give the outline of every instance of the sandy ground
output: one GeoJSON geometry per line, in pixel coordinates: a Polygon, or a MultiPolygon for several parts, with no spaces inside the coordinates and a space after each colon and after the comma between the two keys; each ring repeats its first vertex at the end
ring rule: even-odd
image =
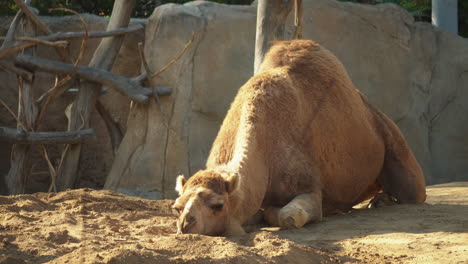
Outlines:
{"type": "Polygon", "coordinates": [[[281,231],[275,228],[259,227],[244,237],[229,238],[194,235],[175,235],[175,219],[170,208],[172,201],[152,201],[121,195],[113,192],[82,189],[53,194],[41,193],[8,197],[0,196],[0,263],[287,263],[468,263],[468,182],[439,185],[428,188],[427,203],[420,205],[399,205],[376,209],[358,209],[346,214],[326,218],[321,223],[309,225],[302,229],[281,231]]]}

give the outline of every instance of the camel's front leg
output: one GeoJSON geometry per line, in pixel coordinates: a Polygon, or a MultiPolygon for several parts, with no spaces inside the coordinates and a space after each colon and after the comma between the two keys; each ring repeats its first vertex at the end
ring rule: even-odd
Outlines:
{"type": "Polygon", "coordinates": [[[316,191],[318,192],[307,193],[296,196],[294,199],[281,209],[272,207],[265,210],[265,219],[270,225],[279,226],[283,229],[296,228],[300,228],[309,222],[316,222],[321,221],[322,217],[322,196],[320,191],[316,191]]]}

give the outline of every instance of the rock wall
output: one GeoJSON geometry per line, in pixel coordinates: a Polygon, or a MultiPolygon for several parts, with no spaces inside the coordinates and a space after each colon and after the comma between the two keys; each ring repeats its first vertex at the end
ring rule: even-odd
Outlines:
{"type": "MultiPolygon", "coordinates": [[[[127,132],[108,178],[106,187],[131,194],[152,198],[173,197],[175,177],[179,174],[190,175],[203,168],[212,143],[221,123],[238,88],[252,76],[253,69],[256,11],[255,6],[230,6],[201,1],[181,5],[170,4],[158,7],[149,19],[146,31],[145,51],[152,70],[160,69],[178,53],[194,32],[196,36],[194,43],[180,60],[170,69],[151,81],[155,84],[171,85],[176,90],[172,96],[162,99],[163,116],[155,102],[148,106],[133,106],[130,113],[127,132]],[[164,119],[168,122],[168,126],[163,124],[164,119]]],[[[468,40],[436,29],[427,23],[415,22],[411,15],[396,5],[388,4],[373,6],[339,2],[334,0],[304,0],[304,38],[314,40],[334,52],[344,64],[357,88],[367,95],[371,102],[392,118],[402,130],[424,170],[428,184],[468,179],[468,104],[464,103],[468,95],[468,40]]],[[[292,35],[293,27],[287,26],[288,35],[292,35]]]]}
{"type": "MultiPolygon", "coordinates": [[[[96,139],[89,141],[84,144],[79,171],[79,178],[78,187],[85,187],[102,188],[113,161],[113,155],[109,137],[104,123],[98,113],[94,111],[89,122],[96,132],[96,139]]],[[[132,77],[140,73],[140,60],[138,54],[138,42],[144,42],[144,30],[127,35],[112,71],[121,75],[132,77]]],[[[67,129],[67,119],[64,113],[65,107],[73,101],[74,94],[66,93],[51,103],[40,128],[41,131],[62,131],[67,129]]],[[[111,114],[114,120],[118,122],[124,132],[125,131],[130,102],[127,98],[112,90],[110,90],[101,97],[103,104],[111,114]]],[[[33,174],[28,180],[26,192],[47,191],[51,179],[47,173],[47,167],[38,153],[34,151],[32,161],[35,165],[33,174]]],[[[8,104],[11,109],[17,109],[18,88],[15,75],[6,72],[0,69],[0,98],[8,104]]],[[[82,24],[76,16],[67,16],[65,17],[41,17],[41,19],[53,32],[82,31],[82,24]]],[[[8,173],[10,162],[11,145],[0,141],[0,193],[6,192],[3,182],[4,176],[8,173]]],[[[51,74],[37,73],[35,82],[34,91],[38,96],[52,87],[54,78],[51,74]]],[[[105,30],[109,19],[107,18],[84,14],[83,17],[90,31],[105,30]]],[[[87,45],[82,62],[83,65],[87,65],[101,39],[89,39],[87,45]]],[[[0,126],[15,127],[16,123],[12,116],[0,105],[0,126]]],[[[37,54],[48,59],[59,59],[54,49],[40,45],[37,49],[37,54]]],[[[72,57],[76,60],[81,42],[81,38],[70,41],[70,49],[72,57]]],[[[11,18],[0,18],[0,36],[6,34],[11,18]]],[[[55,162],[59,157],[61,146],[50,146],[51,161],[55,162]]],[[[135,19],[131,23],[145,23],[147,20],[135,19]]]]}

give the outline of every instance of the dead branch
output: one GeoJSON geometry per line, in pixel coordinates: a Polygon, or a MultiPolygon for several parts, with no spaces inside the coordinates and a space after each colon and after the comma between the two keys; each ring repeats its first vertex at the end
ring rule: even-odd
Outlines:
{"type": "Polygon", "coordinates": [[[24,79],[28,81],[32,81],[33,77],[33,75],[32,73],[21,68],[15,66],[14,64],[9,61],[0,59],[0,68],[4,69],[6,71],[12,72],[20,76],[24,79]]]}
{"type": "Polygon", "coordinates": [[[139,82],[137,83],[141,83],[145,80],[146,80],[148,75],[146,71],[142,72],[141,74],[137,76],[132,78],[132,81],[139,82]]]}
{"type": "MultiPolygon", "coordinates": [[[[45,103],[41,106],[39,116],[37,121],[35,124],[35,129],[38,128],[48,106],[51,101],[60,90],[59,88],[70,81],[72,78],[72,76],[83,57],[88,38],[88,26],[80,14],[72,10],[65,8],[57,8],[51,10],[60,10],[69,12],[77,15],[83,25],[84,33],[83,39],[80,48],[79,54],[77,59],[74,63],[73,67],[60,81],[56,82],[54,86],[51,90],[50,94],[45,101],[45,103]]],[[[68,51],[65,52],[68,53],[68,51]]]]}
{"type": "MultiPolygon", "coordinates": [[[[145,69],[145,79],[149,84],[149,79],[153,74],[150,68],[144,55],[143,47],[143,43],[139,41],[138,46],[138,47],[140,58],[145,69]]],[[[168,124],[166,120],[166,116],[161,104],[160,99],[157,93],[154,93],[154,97],[156,100],[156,102],[162,115],[163,119],[165,125],[168,126],[168,124]]],[[[183,54],[188,46],[186,45],[187,46],[183,49],[182,54],[183,54]]],[[[170,61],[174,63],[177,59],[175,60],[170,61]]],[[[192,36],[192,41],[193,39],[193,34],[192,36]]]]}
{"type": "Polygon", "coordinates": [[[181,58],[182,56],[186,51],[192,44],[194,40],[195,36],[195,34],[193,33],[190,40],[188,41],[184,47],[174,59],[173,59],[161,69],[157,72],[152,75],[151,78],[155,78],[156,77],[160,74],[165,71],[181,58]]]}
{"type": "MultiPolygon", "coordinates": [[[[88,38],[104,38],[122,35],[130,33],[144,29],[144,24],[135,24],[129,26],[107,31],[90,31],[88,34],[88,38]]],[[[40,38],[44,40],[52,41],[59,40],[63,40],[77,38],[81,38],[84,36],[84,32],[58,32],[47,36],[41,36],[40,38]]]]}
{"type": "Polygon", "coordinates": [[[140,59],[147,74],[148,77],[148,75],[151,76],[152,74],[152,73],[150,69],[146,59],[144,55],[143,47],[143,43],[141,42],[138,43],[138,48],[140,59]]]}
{"type": "Polygon", "coordinates": [[[22,123],[18,117],[6,103],[1,99],[0,98],[0,103],[3,105],[16,121],[18,125],[24,129],[26,129],[25,125],[22,123]]]}
{"type": "MultiPolygon", "coordinates": [[[[18,194],[24,191],[26,181],[30,174],[33,167],[28,167],[29,160],[31,152],[31,146],[27,144],[14,144],[11,154],[11,164],[10,169],[5,178],[5,181],[10,194],[18,194]]],[[[32,131],[37,115],[37,109],[34,100],[33,82],[25,80],[18,76],[18,83],[19,87],[18,92],[18,113],[17,115],[22,127],[25,127],[32,131]]],[[[36,35],[35,29],[30,21],[25,23],[22,34],[31,37],[35,37],[36,35]]],[[[29,50],[24,53],[28,53],[33,54],[34,50],[29,50]]],[[[17,126],[21,126],[19,122],[17,126]]]]}
{"type": "Polygon", "coordinates": [[[21,0],[14,0],[15,2],[28,18],[37,26],[39,30],[47,34],[51,34],[52,33],[48,27],[40,21],[39,17],[32,11],[28,5],[21,0]]]}
{"type": "Polygon", "coordinates": [[[49,188],[48,192],[51,192],[52,188],[53,188],[56,193],[57,191],[56,183],[57,181],[57,176],[61,174],[62,167],[63,165],[64,159],[71,145],[69,144],[67,144],[62,152],[62,154],[58,165],[56,171],[56,175],[51,180],[51,184],[49,188]]]}
{"type": "Polygon", "coordinates": [[[47,151],[45,146],[43,145],[41,145],[42,152],[41,153],[41,154],[43,158],[46,162],[48,166],[50,177],[51,175],[51,186],[48,191],[50,192],[53,187],[55,193],[56,191],[57,193],[56,186],[56,177],[57,175],[56,170],[52,164],[52,162],[51,162],[47,151]]]}
{"type": "MultiPolygon", "coordinates": [[[[22,10],[20,9],[17,13],[12,22],[9,28],[4,41],[0,49],[5,48],[10,45],[14,38],[14,34],[18,25],[22,18],[24,14],[22,10]]],[[[25,4],[29,5],[32,0],[26,0],[25,3],[25,4]]]]}
{"type": "MultiPolygon", "coordinates": [[[[32,21],[38,28],[38,29],[48,35],[53,33],[39,18],[31,9],[28,5],[21,0],[14,0],[15,2],[21,9],[31,22],[32,21]]],[[[71,59],[68,52],[65,48],[61,47],[56,47],[56,50],[60,57],[62,61],[70,61],[71,59]]]]}
{"type": "Polygon", "coordinates": [[[94,132],[92,128],[85,129],[77,131],[53,132],[36,132],[28,131],[21,129],[15,129],[3,127],[0,127],[0,141],[4,141],[9,142],[16,144],[74,144],[82,142],[85,140],[94,138],[94,132]]]}
{"type": "MultiPolygon", "coordinates": [[[[78,77],[84,79],[110,87],[129,97],[132,100],[142,103],[146,102],[153,91],[149,88],[143,87],[138,83],[129,78],[123,77],[104,70],[92,67],[81,66],[77,66],[75,73],[78,77]]],[[[39,71],[63,74],[68,73],[73,67],[73,65],[44,59],[26,55],[18,55],[15,61],[15,63],[24,67],[29,68],[35,71],[39,71]]],[[[169,95],[171,91],[170,87],[156,87],[157,94],[161,96],[169,95]]]]}
{"type": "Polygon", "coordinates": [[[20,51],[27,48],[37,45],[37,43],[31,42],[22,42],[22,43],[8,47],[0,49],[0,59],[12,54],[20,51]]]}
{"type": "MultiPolygon", "coordinates": [[[[68,46],[69,45],[68,41],[60,40],[56,41],[52,41],[44,40],[39,38],[25,37],[15,37],[14,40],[19,41],[33,42],[33,43],[37,44],[41,44],[51,46],[61,47],[64,48],[68,46]]],[[[7,38],[5,37],[0,37],[0,40],[4,40],[7,38]]]]}
{"type": "Polygon", "coordinates": [[[99,113],[102,119],[103,119],[107,129],[110,136],[113,153],[114,155],[116,154],[121,142],[123,138],[123,134],[119,126],[118,122],[115,122],[111,115],[100,101],[99,98],[96,103],[96,109],[98,113],[99,113]]]}
{"type": "MultiPolygon", "coordinates": [[[[40,36],[35,38],[38,42],[21,42],[17,44],[9,46],[3,46],[0,49],[0,59],[11,54],[36,45],[40,43],[40,41],[52,42],[60,40],[77,38],[81,38],[85,36],[86,32],[58,32],[60,33],[55,33],[45,36],[40,36]]],[[[89,32],[88,38],[101,38],[112,37],[121,35],[133,32],[144,29],[144,24],[136,24],[130,26],[108,31],[101,31],[89,32]]],[[[8,37],[5,37],[4,45],[6,42],[8,37]]],[[[20,37],[16,39],[21,39],[20,37]]]]}
{"type": "Polygon", "coordinates": [[[41,110],[42,108],[49,97],[52,99],[60,96],[66,91],[74,86],[78,80],[75,79],[74,82],[72,79],[72,81],[65,84],[55,90],[55,85],[40,96],[39,97],[36,101],[38,105],[38,106],[41,110]]]}
{"type": "MultiPolygon", "coordinates": [[[[94,83],[85,83],[81,87],[71,110],[71,115],[69,123],[69,130],[75,130],[83,124],[79,117],[87,121],[96,102],[101,86],[100,84],[94,83]]],[[[95,51],[91,60],[89,66],[107,71],[111,70],[124,39],[123,35],[109,38],[103,39],[95,51]]],[[[81,151],[81,144],[75,144],[70,147],[63,161],[63,167],[58,176],[58,189],[61,190],[72,187],[76,181],[78,164],[81,151]]],[[[115,0],[113,10],[106,30],[113,30],[122,27],[128,27],[131,16],[136,0],[115,0]]],[[[143,101],[148,98],[146,95],[141,95],[143,101]]]]}

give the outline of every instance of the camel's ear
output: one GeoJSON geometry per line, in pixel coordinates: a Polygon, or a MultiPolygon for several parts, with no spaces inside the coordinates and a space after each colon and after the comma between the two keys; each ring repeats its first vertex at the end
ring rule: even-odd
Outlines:
{"type": "Polygon", "coordinates": [[[180,196],[182,193],[183,186],[185,185],[186,181],[184,176],[182,175],[180,175],[177,177],[175,190],[179,193],[180,196]]]}
{"type": "Polygon", "coordinates": [[[226,189],[228,193],[231,193],[237,189],[239,184],[239,177],[238,173],[234,173],[230,175],[229,175],[226,180],[226,189]]]}

